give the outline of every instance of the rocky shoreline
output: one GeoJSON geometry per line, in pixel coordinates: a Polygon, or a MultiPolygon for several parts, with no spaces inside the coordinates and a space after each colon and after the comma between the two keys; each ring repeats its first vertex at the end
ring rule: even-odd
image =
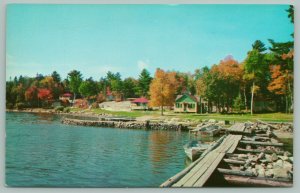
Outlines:
{"type": "Polygon", "coordinates": [[[105,113],[98,114],[94,113],[86,112],[82,111],[74,112],[68,112],[56,111],[53,109],[47,109],[37,108],[33,108],[31,109],[24,109],[20,110],[16,109],[6,109],[6,112],[10,112],[27,113],[34,113],[49,114],[66,115],[76,116],[81,117],[94,117],[98,118],[99,116],[104,117],[109,117],[113,116],[113,115],[105,113]]]}
{"type": "Polygon", "coordinates": [[[188,125],[178,124],[173,123],[175,124],[161,122],[141,121],[126,121],[128,122],[120,121],[110,121],[104,120],[106,121],[99,121],[83,120],[75,119],[65,118],[60,121],[64,124],[71,125],[91,126],[100,127],[122,128],[134,129],[155,130],[174,130],[179,131],[184,130],[188,130],[188,125]]]}

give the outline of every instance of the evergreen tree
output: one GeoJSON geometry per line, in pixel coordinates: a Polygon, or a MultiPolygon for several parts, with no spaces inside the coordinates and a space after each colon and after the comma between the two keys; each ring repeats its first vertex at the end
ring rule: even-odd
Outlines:
{"type": "Polygon", "coordinates": [[[149,72],[145,69],[143,69],[140,74],[139,76],[138,83],[138,91],[140,96],[148,96],[149,89],[151,81],[152,81],[152,77],[151,77],[149,72]]]}
{"type": "Polygon", "coordinates": [[[60,83],[61,79],[60,75],[55,71],[54,70],[52,74],[51,75],[51,76],[55,82],[60,83]]]}

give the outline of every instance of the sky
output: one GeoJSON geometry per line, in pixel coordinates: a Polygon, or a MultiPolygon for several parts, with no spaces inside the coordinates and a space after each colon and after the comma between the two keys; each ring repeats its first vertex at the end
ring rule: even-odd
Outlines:
{"type": "Polygon", "coordinates": [[[107,71],[117,72],[121,73],[122,78],[131,77],[137,78],[143,68],[148,69],[153,76],[157,68],[186,72],[193,72],[197,69],[219,63],[226,55],[231,55],[240,62],[244,60],[254,41],[259,39],[269,47],[268,39],[273,39],[278,42],[290,41],[294,28],[287,16],[288,5],[44,5],[22,4],[11,4],[7,6],[6,37],[6,81],[19,75],[34,77],[38,74],[48,75],[56,70],[64,79],[73,68],[82,72],[84,78],[92,77],[97,80],[106,75],[107,71]]]}

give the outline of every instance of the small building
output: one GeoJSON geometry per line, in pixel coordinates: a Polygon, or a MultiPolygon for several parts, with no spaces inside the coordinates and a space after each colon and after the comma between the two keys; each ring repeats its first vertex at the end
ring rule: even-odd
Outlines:
{"type": "Polygon", "coordinates": [[[185,93],[186,94],[179,95],[176,97],[174,107],[174,112],[180,112],[197,113],[202,113],[206,112],[206,110],[207,102],[199,97],[200,96],[195,96],[185,93]]]}
{"type": "Polygon", "coordinates": [[[73,95],[70,93],[65,93],[59,97],[59,101],[61,102],[61,105],[65,106],[69,106],[68,105],[73,103],[73,95]]]}
{"type": "Polygon", "coordinates": [[[139,98],[138,98],[132,101],[131,102],[131,109],[134,110],[148,110],[148,101],[149,103],[148,99],[147,99],[143,97],[139,98]]]}
{"type": "Polygon", "coordinates": [[[70,93],[65,93],[59,97],[59,100],[72,100],[72,96],[74,96],[70,93]]]}
{"type": "Polygon", "coordinates": [[[106,101],[114,101],[115,99],[115,97],[109,87],[107,87],[106,90],[106,101]]]}

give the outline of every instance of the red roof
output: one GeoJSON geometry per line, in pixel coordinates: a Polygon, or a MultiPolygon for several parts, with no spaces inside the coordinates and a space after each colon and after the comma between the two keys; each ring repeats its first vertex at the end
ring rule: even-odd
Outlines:
{"type": "Polygon", "coordinates": [[[112,95],[112,92],[110,91],[110,87],[107,87],[106,90],[106,95],[108,96],[112,95]]]}
{"type": "Polygon", "coordinates": [[[138,98],[132,101],[134,103],[148,103],[148,100],[146,98],[142,97],[140,98],[138,98]]]}
{"type": "Polygon", "coordinates": [[[62,95],[65,97],[71,97],[73,95],[70,93],[66,93],[62,95]]]}

